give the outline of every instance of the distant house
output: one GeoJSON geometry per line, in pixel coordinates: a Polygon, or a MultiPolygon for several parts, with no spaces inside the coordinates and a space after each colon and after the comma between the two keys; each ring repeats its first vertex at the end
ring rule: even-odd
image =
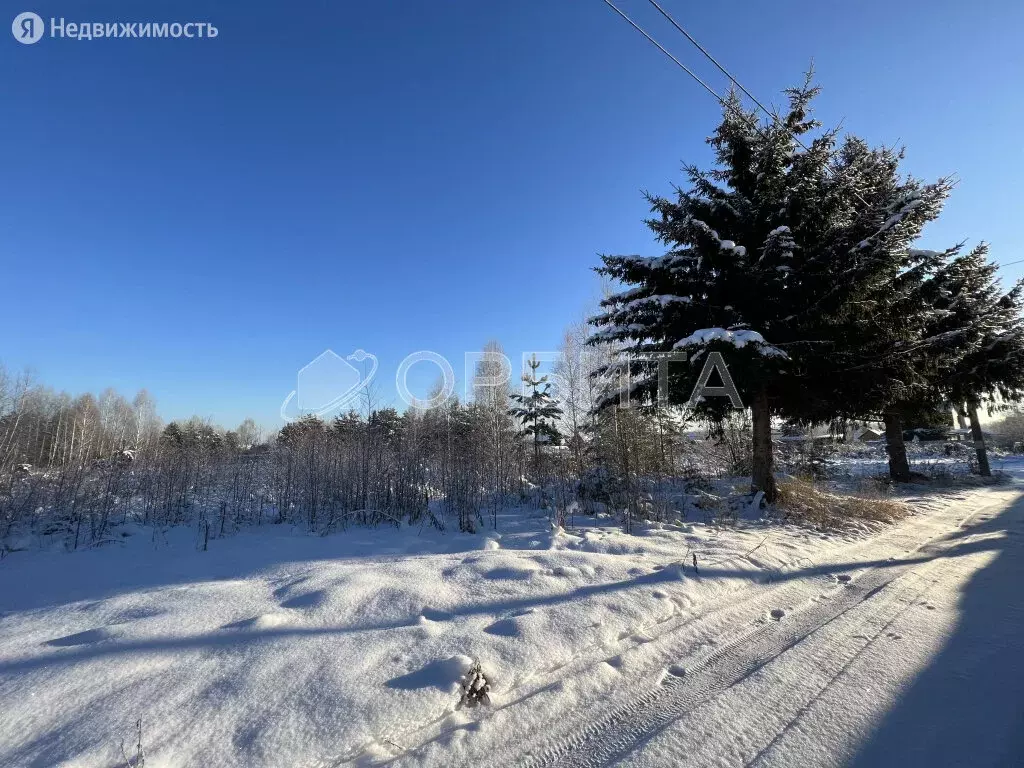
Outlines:
{"type": "Polygon", "coordinates": [[[864,442],[880,440],[884,437],[884,433],[878,430],[868,427],[855,431],[853,438],[855,441],[864,442]]]}
{"type": "Polygon", "coordinates": [[[784,429],[772,429],[772,441],[784,443],[788,442],[795,443],[811,442],[818,443],[829,443],[840,442],[844,439],[842,435],[833,434],[827,427],[816,427],[807,431],[796,428],[789,427],[784,429]]]}
{"type": "MultiPolygon", "coordinates": [[[[947,439],[951,441],[973,441],[972,430],[969,428],[959,428],[955,429],[951,429],[947,431],[947,439]]],[[[986,441],[993,441],[993,434],[987,430],[982,430],[982,438],[986,441]]]]}

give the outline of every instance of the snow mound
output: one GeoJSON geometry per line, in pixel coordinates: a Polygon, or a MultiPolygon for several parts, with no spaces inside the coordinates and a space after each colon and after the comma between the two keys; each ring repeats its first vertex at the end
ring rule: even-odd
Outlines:
{"type": "Polygon", "coordinates": [[[400,690],[414,690],[426,688],[436,688],[441,690],[454,692],[458,687],[460,681],[473,665],[472,659],[463,655],[457,655],[446,659],[433,661],[418,670],[388,680],[385,685],[390,688],[400,690]]]}

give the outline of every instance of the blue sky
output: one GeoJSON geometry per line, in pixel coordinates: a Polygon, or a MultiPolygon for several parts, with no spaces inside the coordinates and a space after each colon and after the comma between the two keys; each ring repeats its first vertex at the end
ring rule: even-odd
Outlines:
{"type": "MultiPolygon", "coordinates": [[[[3,32],[0,137],[5,148],[0,196],[0,359],[11,369],[31,367],[46,384],[73,392],[149,388],[166,420],[199,413],[231,427],[247,415],[270,427],[301,366],[329,347],[343,356],[360,347],[379,357],[383,399],[392,398],[394,372],[405,354],[427,348],[449,357],[460,373],[462,355],[495,337],[511,352],[555,349],[565,325],[589,311],[600,289],[591,270],[599,252],[652,252],[640,190],[668,191],[682,160],[707,161],[706,137],[718,121],[718,105],[598,0],[481,0],[271,3],[55,2],[3,3],[10,19],[25,9],[71,21],[209,21],[220,29],[216,40],[44,40],[27,47],[3,32]]],[[[1021,145],[1024,5],[1010,2],[740,2],[692,3],[664,0],[666,7],[762,101],[780,102],[780,90],[798,81],[812,58],[822,87],[817,116],[876,142],[906,144],[906,171],[928,179],[955,172],[962,178],[941,220],[927,232],[925,247],[985,238],[999,262],[1024,258],[1020,194],[1024,152],[1021,145]]],[[[622,0],[621,5],[722,91],[727,83],[642,0],[622,0]]],[[[424,392],[435,371],[424,366],[412,382],[424,392]]],[[[1006,280],[1021,277],[1023,265],[1003,270],[1006,280]]]]}

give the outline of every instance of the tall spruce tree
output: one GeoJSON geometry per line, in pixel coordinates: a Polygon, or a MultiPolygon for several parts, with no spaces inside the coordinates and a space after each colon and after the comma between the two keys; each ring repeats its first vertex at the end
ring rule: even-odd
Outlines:
{"type": "Polygon", "coordinates": [[[926,396],[932,384],[924,358],[951,354],[943,337],[930,334],[927,294],[933,279],[956,248],[941,252],[910,248],[926,224],[938,216],[951,186],[946,179],[929,185],[899,174],[902,150],[869,148],[862,140],[850,136],[845,143],[833,168],[855,187],[854,218],[830,234],[829,261],[836,284],[806,311],[821,314],[824,355],[802,355],[803,377],[808,384],[804,391],[818,394],[808,398],[802,421],[809,422],[870,417],[884,421],[890,473],[895,480],[908,481],[910,474],[903,437],[905,418],[912,415],[916,420],[940,410],[938,404],[926,396]]]}
{"type": "Polygon", "coordinates": [[[535,466],[539,464],[540,446],[544,444],[554,444],[560,439],[557,423],[564,413],[550,392],[550,384],[546,375],[538,375],[538,370],[541,364],[534,355],[527,361],[530,371],[522,374],[522,380],[530,389],[529,393],[515,393],[509,397],[518,404],[510,409],[510,414],[519,419],[523,426],[521,434],[532,438],[535,466]]]}
{"type": "Polygon", "coordinates": [[[929,337],[942,344],[945,352],[928,361],[933,375],[933,399],[948,402],[969,417],[981,475],[991,475],[978,413],[982,399],[1020,402],[1024,397],[1024,281],[1019,282],[1003,294],[996,275],[998,265],[988,261],[988,245],[982,244],[964,254],[956,253],[931,281],[927,314],[929,337]]]}
{"type": "MultiPolygon", "coordinates": [[[[605,256],[597,272],[631,286],[603,301],[603,312],[591,320],[599,328],[591,343],[620,343],[632,376],[629,397],[653,397],[658,379],[654,364],[643,359],[652,352],[687,351],[688,365],[669,365],[669,401],[685,402],[711,350],[721,352],[753,419],[753,487],[771,501],[776,498],[771,437],[772,415],[807,424],[858,415],[899,398],[901,361],[886,369],[864,364],[878,349],[919,341],[920,326],[900,320],[898,312],[916,299],[921,281],[938,267],[939,260],[908,248],[926,223],[937,216],[949,187],[945,181],[927,185],[898,175],[900,152],[870,148],[855,136],[838,143],[836,130],[820,134],[805,147],[801,138],[820,125],[810,117],[811,102],[819,90],[807,82],[788,91],[789,111],[763,123],[743,108],[736,94],[729,95],[721,124],[709,141],[715,152],[717,167],[707,171],[684,165],[689,187],[676,189],[675,199],[647,195],[655,215],[646,223],[669,251],[662,257],[605,256]],[[836,370],[860,371],[849,381],[840,380],[836,370]]],[[[698,411],[720,420],[730,403],[725,398],[708,398],[697,404],[698,411]]],[[[627,393],[615,391],[601,403],[608,406],[627,393]]]]}

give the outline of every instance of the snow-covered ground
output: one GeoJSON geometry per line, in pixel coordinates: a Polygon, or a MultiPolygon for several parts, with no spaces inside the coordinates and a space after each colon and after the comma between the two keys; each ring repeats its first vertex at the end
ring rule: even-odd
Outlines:
{"type": "MultiPolygon", "coordinates": [[[[875,533],[828,534],[756,520],[725,529],[699,523],[649,527],[631,535],[588,518],[573,531],[551,533],[542,514],[510,513],[499,521],[499,533],[443,535],[428,529],[355,529],[322,538],[272,526],[209,542],[209,551],[198,551],[193,529],[129,530],[120,544],[85,552],[15,552],[0,562],[0,766],[121,766],[120,741],[131,755],[135,721],[141,719],[148,768],[165,766],[502,765],[656,765],[1019,764],[1024,757],[1024,507],[1020,485],[929,493],[910,499],[915,515],[875,533]],[[476,660],[492,681],[491,706],[457,710],[459,677],[476,660]]],[[[1024,462],[1006,464],[1024,478],[1024,462]]]]}

